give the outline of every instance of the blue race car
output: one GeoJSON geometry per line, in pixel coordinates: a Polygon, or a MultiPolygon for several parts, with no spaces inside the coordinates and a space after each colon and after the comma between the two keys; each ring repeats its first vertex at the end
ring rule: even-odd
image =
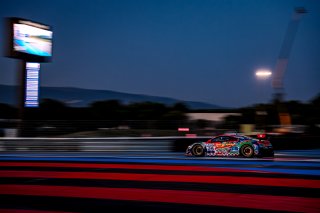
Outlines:
{"type": "Polygon", "coordinates": [[[196,157],[205,156],[240,156],[248,158],[253,157],[274,157],[274,150],[272,145],[269,140],[265,140],[264,138],[257,138],[250,137],[240,134],[228,135],[230,134],[224,134],[212,138],[204,142],[197,142],[192,144],[187,147],[185,154],[187,156],[198,156],[196,157]]]}

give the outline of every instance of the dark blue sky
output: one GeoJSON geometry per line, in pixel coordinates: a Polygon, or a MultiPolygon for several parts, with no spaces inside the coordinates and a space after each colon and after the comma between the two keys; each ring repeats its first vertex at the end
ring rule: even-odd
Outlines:
{"type": "MultiPolygon", "coordinates": [[[[254,73],[257,68],[274,69],[285,33],[295,7],[305,6],[309,13],[302,17],[291,52],[284,82],[286,99],[308,101],[320,92],[320,0],[168,0],[56,0],[52,1],[34,0],[1,0],[0,5],[0,18],[14,16],[29,19],[51,25],[54,31],[53,62],[42,65],[41,86],[64,86],[84,88],[112,90],[132,93],[171,97],[183,100],[200,101],[231,107],[247,106],[255,103],[270,101],[272,94],[271,79],[263,81],[256,79],[254,73]]],[[[17,83],[16,59],[0,57],[0,84],[13,85],[17,83]]],[[[0,31],[2,39],[4,32],[1,26],[0,31]]],[[[3,50],[3,43],[1,38],[0,47],[3,50]]]]}

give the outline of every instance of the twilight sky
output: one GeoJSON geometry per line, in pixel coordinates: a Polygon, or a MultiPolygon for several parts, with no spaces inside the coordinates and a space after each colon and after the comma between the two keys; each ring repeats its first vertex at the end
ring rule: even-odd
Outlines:
{"type": "MultiPolygon", "coordinates": [[[[50,25],[53,29],[53,62],[42,64],[41,77],[41,86],[61,86],[119,91],[131,93],[170,97],[182,100],[199,101],[230,107],[240,107],[271,100],[273,91],[270,79],[265,80],[257,79],[254,74],[257,69],[262,68],[274,70],[288,24],[291,19],[294,7],[304,7],[309,11],[301,19],[292,48],[285,76],[284,83],[287,100],[309,101],[320,92],[320,0],[314,0],[56,0],[52,1],[36,0],[0,0],[0,17],[20,17],[50,25]]],[[[13,85],[17,84],[17,60],[0,56],[0,84],[13,85]]],[[[1,21],[0,32],[0,49],[3,50],[4,27],[1,21]]]]}

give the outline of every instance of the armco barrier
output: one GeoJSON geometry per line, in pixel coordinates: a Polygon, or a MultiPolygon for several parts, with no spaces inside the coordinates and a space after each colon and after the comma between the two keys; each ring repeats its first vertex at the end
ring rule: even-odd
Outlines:
{"type": "Polygon", "coordinates": [[[172,140],[175,140],[177,138],[167,137],[117,137],[113,138],[4,138],[0,139],[0,151],[56,151],[87,152],[122,152],[139,151],[143,151],[150,152],[155,151],[159,152],[164,151],[168,152],[173,150],[172,144],[172,140]]]}

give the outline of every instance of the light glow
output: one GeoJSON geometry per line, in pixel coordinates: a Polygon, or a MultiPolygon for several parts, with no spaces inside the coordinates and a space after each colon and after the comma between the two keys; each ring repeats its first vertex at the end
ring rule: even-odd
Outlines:
{"type": "Polygon", "coordinates": [[[264,69],[262,69],[257,71],[256,71],[255,75],[259,78],[267,78],[272,75],[272,72],[268,70],[264,69]]]}

